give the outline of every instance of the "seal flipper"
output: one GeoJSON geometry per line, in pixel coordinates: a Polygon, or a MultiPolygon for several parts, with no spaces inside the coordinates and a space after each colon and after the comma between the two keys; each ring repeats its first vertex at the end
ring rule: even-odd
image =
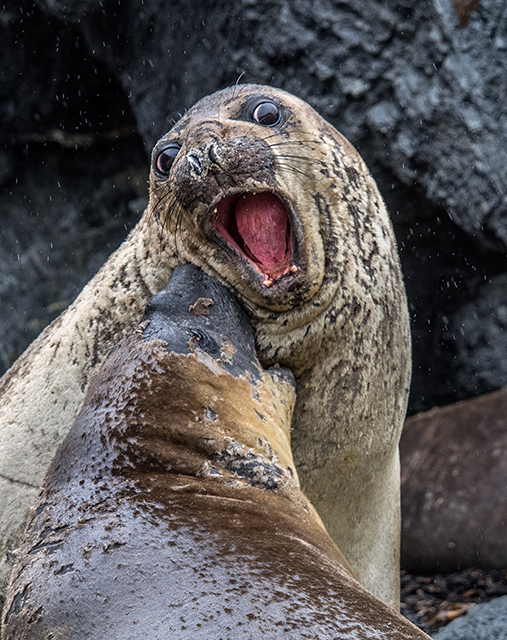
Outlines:
{"type": "Polygon", "coordinates": [[[158,338],[165,341],[169,352],[188,354],[197,349],[203,351],[221,364],[225,370],[235,377],[247,375],[255,380],[260,380],[260,372],[255,350],[254,332],[247,316],[234,294],[222,284],[193,265],[187,264],[175,268],[167,285],[148,303],[141,325],[149,320],[148,326],[143,331],[144,339],[158,338]]]}

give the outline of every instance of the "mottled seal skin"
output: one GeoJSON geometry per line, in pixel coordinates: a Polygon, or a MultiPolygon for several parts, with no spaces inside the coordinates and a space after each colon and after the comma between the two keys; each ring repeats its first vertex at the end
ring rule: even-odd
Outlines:
{"type": "Polygon", "coordinates": [[[253,329],[230,291],[192,266],[179,267],[167,288],[155,297],[141,326],[121,342],[92,381],[81,412],[50,466],[14,570],[5,608],[4,640],[105,638],[109,639],[224,638],[264,637],[268,638],[415,639],[428,637],[367,591],[354,579],[343,557],[324,529],[320,518],[299,489],[290,452],[290,423],[295,398],[292,374],[280,368],[263,371],[255,356],[253,329]],[[200,297],[213,301],[208,316],[190,314],[189,309],[200,297]]]}
{"type": "Polygon", "coordinates": [[[8,550],[16,545],[27,507],[34,499],[49,462],[81,406],[89,382],[112,345],[140,319],[147,300],[165,285],[175,265],[190,262],[219,279],[239,296],[254,326],[259,357],[264,367],[278,363],[291,369],[297,381],[297,402],[293,422],[293,454],[302,486],[364,586],[395,607],[398,601],[399,524],[399,475],[398,442],[406,407],[410,374],[410,342],[406,301],[393,232],[383,201],[364,163],[350,144],[306,103],[282,91],[265,86],[243,85],[221,91],[198,102],[156,146],[153,153],[149,206],[137,228],[63,315],[54,322],[15,364],[2,383],[0,499],[0,527],[4,542],[4,577],[9,563],[8,550]]]}

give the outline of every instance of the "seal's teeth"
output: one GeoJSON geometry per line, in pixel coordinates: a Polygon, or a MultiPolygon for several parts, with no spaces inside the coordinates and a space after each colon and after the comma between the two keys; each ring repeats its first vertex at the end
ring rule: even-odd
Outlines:
{"type": "Polygon", "coordinates": [[[273,284],[273,279],[269,277],[266,277],[264,281],[263,280],[262,285],[268,288],[272,286],[273,284]]]}
{"type": "Polygon", "coordinates": [[[216,215],[218,214],[218,209],[216,206],[213,211],[213,214],[216,215]]]}
{"type": "Polygon", "coordinates": [[[290,267],[290,272],[294,274],[298,272],[300,269],[299,265],[293,264],[290,267]]]}

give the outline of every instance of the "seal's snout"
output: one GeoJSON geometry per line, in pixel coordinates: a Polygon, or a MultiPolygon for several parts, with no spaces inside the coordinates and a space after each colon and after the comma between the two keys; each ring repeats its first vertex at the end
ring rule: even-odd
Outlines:
{"type": "Polygon", "coordinates": [[[213,170],[213,167],[219,168],[226,167],[231,164],[231,158],[227,159],[227,154],[222,145],[218,141],[207,143],[204,147],[192,149],[186,154],[185,159],[191,175],[196,179],[202,178],[206,176],[209,170],[213,170]]]}

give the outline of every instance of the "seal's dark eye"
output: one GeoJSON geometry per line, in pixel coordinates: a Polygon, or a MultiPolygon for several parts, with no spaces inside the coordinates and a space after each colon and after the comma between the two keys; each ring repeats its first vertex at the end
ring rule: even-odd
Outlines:
{"type": "Polygon", "coordinates": [[[170,171],[172,165],[181,147],[176,143],[172,143],[161,150],[156,159],[156,167],[159,173],[163,175],[168,175],[170,171]]]}
{"type": "Polygon", "coordinates": [[[268,126],[272,126],[277,124],[280,119],[280,109],[275,103],[271,102],[263,102],[256,106],[253,112],[253,119],[260,124],[268,126]]]}

